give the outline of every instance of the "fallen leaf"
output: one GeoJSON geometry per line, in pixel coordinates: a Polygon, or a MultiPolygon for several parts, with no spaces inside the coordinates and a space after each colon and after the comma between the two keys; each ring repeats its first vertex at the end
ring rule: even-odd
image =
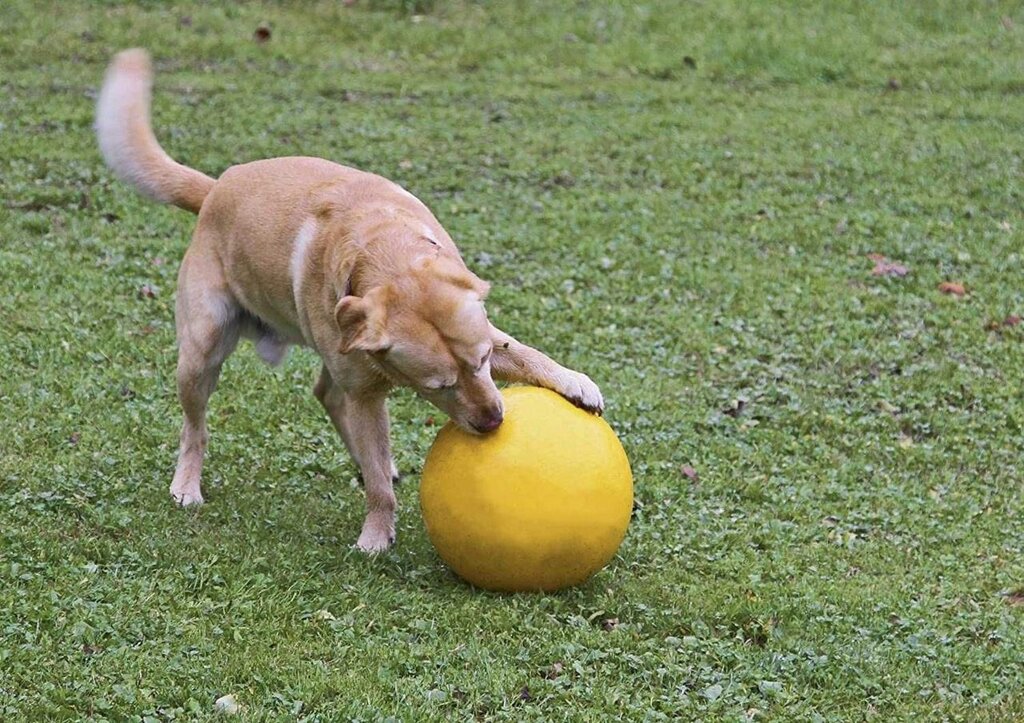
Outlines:
{"type": "Polygon", "coordinates": [[[434,426],[436,423],[435,418],[432,416],[428,416],[425,421],[425,426],[434,426]]]}
{"type": "Polygon", "coordinates": [[[683,475],[689,479],[694,482],[698,481],[698,474],[696,470],[691,466],[687,464],[681,465],[680,471],[683,475]]]}
{"type": "Polygon", "coordinates": [[[721,410],[723,414],[735,418],[739,417],[747,405],[747,400],[743,398],[737,398],[727,407],[721,410]]]}
{"type": "Polygon", "coordinates": [[[237,701],[233,695],[227,694],[217,699],[214,704],[214,710],[221,715],[227,715],[231,716],[236,715],[239,711],[240,707],[237,701]]]}
{"type": "Polygon", "coordinates": [[[601,626],[604,631],[610,632],[616,629],[619,625],[619,620],[616,616],[616,618],[607,618],[601,621],[601,626]]]}
{"type": "Polygon", "coordinates": [[[68,440],[71,445],[77,445],[80,439],[80,433],[76,431],[70,435],[68,440]]]}
{"type": "Polygon", "coordinates": [[[900,409],[886,400],[882,399],[878,401],[877,405],[880,410],[891,415],[895,415],[899,413],[900,409]]]}
{"type": "Polygon", "coordinates": [[[1024,588],[1014,590],[1003,594],[1003,597],[1006,599],[1007,603],[1013,606],[1024,606],[1024,588]]]}
{"type": "Polygon", "coordinates": [[[986,323],[985,328],[990,331],[998,331],[1004,328],[1011,328],[1017,326],[1021,323],[1021,317],[1017,315],[1011,314],[1001,321],[997,320],[990,320],[986,323]]]}
{"type": "Polygon", "coordinates": [[[900,263],[894,262],[879,254],[868,254],[868,258],[876,263],[871,272],[873,276],[886,276],[902,278],[909,273],[909,269],[900,263]]]}
{"type": "Polygon", "coordinates": [[[156,287],[150,284],[143,284],[138,291],[140,298],[147,298],[151,299],[156,297],[158,291],[156,287]]]}
{"type": "Polygon", "coordinates": [[[267,43],[271,38],[271,30],[268,24],[262,23],[254,30],[253,39],[258,43],[267,43]]]}
{"type": "Polygon", "coordinates": [[[947,281],[939,284],[937,289],[942,293],[958,297],[962,297],[967,293],[964,285],[958,282],[951,282],[947,281]]]}
{"type": "Polygon", "coordinates": [[[549,680],[557,678],[563,671],[565,665],[561,662],[556,662],[541,672],[542,677],[549,680]]]}
{"type": "Polygon", "coordinates": [[[576,180],[574,176],[567,171],[562,170],[557,173],[547,181],[545,185],[549,187],[552,185],[564,188],[570,188],[576,185],[576,180]]]}

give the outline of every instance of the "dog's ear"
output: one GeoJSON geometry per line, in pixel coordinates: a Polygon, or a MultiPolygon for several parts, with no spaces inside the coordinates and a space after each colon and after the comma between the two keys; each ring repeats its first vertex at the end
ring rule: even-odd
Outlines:
{"type": "Polygon", "coordinates": [[[390,347],[390,340],[386,331],[387,313],[387,303],[390,293],[388,287],[377,287],[362,297],[346,296],[339,300],[335,308],[335,317],[341,333],[340,353],[346,354],[356,350],[367,351],[381,351],[390,347]]]}
{"type": "Polygon", "coordinates": [[[491,284],[481,279],[471,272],[469,274],[469,285],[472,291],[476,293],[481,300],[485,300],[490,290],[491,284]]]}
{"type": "Polygon", "coordinates": [[[416,270],[424,277],[438,278],[455,286],[475,293],[481,300],[485,299],[490,289],[490,284],[482,280],[470,271],[462,264],[444,256],[424,259],[416,270]]]}

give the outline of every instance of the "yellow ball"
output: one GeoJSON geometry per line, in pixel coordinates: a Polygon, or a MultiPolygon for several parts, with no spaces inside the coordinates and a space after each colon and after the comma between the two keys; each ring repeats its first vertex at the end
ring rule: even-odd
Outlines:
{"type": "Polygon", "coordinates": [[[633,494],[632,475],[626,455],[612,428],[601,418],[578,409],[552,391],[532,387],[515,387],[504,390],[505,420],[495,432],[481,436],[466,433],[450,422],[441,430],[427,456],[422,475],[420,501],[429,538],[444,561],[462,578],[480,588],[501,591],[550,591],[582,583],[608,563],[620,545],[631,517],[633,494]]]}

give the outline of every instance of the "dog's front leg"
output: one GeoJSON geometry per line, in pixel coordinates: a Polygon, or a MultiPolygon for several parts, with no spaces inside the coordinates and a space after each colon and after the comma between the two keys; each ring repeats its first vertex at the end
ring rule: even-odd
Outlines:
{"type": "Polygon", "coordinates": [[[347,395],[345,406],[346,427],[348,428],[364,480],[367,505],[367,513],[357,545],[363,551],[373,553],[384,551],[395,542],[395,521],[397,504],[392,481],[393,464],[390,449],[388,413],[385,394],[374,394],[369,396],[347,395]]]}
{"type": "Polygon", "coordinates": [[[325,369],[314,392],[323,404],[362,473],[367,501],[367,514],[356,546],[363,551],[373,553],[385,550],[395,541],[395,517],[397,505],[392,483],[394,466],[390,451],[389,424],[385,389],[359,392],[348,391],[332,381],[325,369]]]}
{"type": "Polygon", "coordinates": [[[550,389],[560,394],[574,404],[588,411],[602,413],[604,406],[602,395],[597,385],[586,375],[562,366],[539,351],[521,343],[492,325],[491,332],[493,347],[491,359],[491,372],[495,379],[539,386],[550,389]]]}

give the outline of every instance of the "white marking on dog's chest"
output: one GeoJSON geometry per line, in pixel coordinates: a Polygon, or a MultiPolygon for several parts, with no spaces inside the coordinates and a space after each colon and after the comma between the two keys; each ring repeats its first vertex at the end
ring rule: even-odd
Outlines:
{"type": "Polygon", "coordinates": [[[294,240],[290,262],[290,273],[294,300],[297,309],[301,308],[302,304],[301,299],[302,285],[306,274],[311,244],[316,235],[317,227],[315,219],[309,217],[301,226],[294,240]]]}

